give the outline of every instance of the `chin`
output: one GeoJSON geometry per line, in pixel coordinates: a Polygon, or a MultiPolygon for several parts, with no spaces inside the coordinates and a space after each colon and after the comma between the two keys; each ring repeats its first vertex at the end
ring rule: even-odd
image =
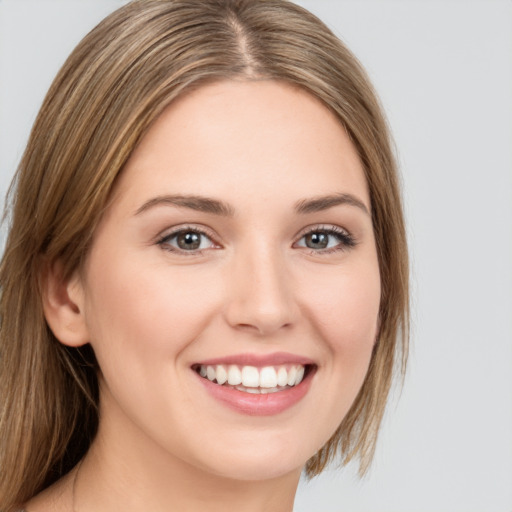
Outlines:
{"type": "Polygon", "coordinates": [[[233,480],[244,481],[261,481],[277,479],[285,477],[295,473],[298,478],[305,464],[305,461],[299,464],[295,461],[281,461],[277,464],[270,460],[259,457],[258,460],[235,460],[231,465],[225,464],[220,467],[216,468],[216,474],[223,477],[233,480]]]}
{"type": "Polygon", "coordinates": [[[300,447],[300,443],[286,447],[286,443],[267,443],[263,445],[255,442],[251,445],[246,444],[241,447],[239,442],[228,448],[224,448],[221,455],[212,451],[209,452],[208,460],[203,459],[202,464],[210,472],[229,479],[244,481],[259,481],[277,479],[295,473],[298,478],[306,462],[315,452],[307,453],[302,451],[304,447],[300,447]]]}

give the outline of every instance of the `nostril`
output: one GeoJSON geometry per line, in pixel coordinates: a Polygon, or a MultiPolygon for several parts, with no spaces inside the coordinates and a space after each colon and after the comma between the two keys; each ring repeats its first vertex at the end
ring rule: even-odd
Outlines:
{"type": "MultiPolygon", "coordinates": [[[[230,326],[244,332],[262,335],[268,335],[283,328],[288,328],[295,324],[300,314],[298,305],[293,298],[290,279],[285,279],[284,274],[278,274],[277,268],[273,271],[267,268],[270,264],[265,266],[265,269],[252,267],[252,271],[246,267],[242,275],[233,277],[233,287],[229,291],[224,311],[227,322],[230,326]]],[[[260,267],[264,265],[260,260],[259,262],[260,267]]]]}
{"type": "Polygon", "coordinates": [[[238,330],[263,336],[269,335],[281,329],[289,329],[293,324],[290,322],[282,322],[281,319],[273,318],[268,318],[261,317],[258,319],[254,319],[254,323],[239,323],[233,326],[238,330]]]}

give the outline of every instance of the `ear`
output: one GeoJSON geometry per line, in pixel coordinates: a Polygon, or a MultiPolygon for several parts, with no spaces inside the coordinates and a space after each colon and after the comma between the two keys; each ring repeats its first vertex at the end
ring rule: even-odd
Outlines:
{"type": "Polygon", "coordinates": [[[63,279],[63,268],[59,261],[46,267],[43,278],[42,286],[43,304],[44,313],[48,324],[56,338],[65,345],[73,347],[81,346],[89,342],[89,336],[84,313],[84,292],[82,283],[78,272],[74,273],[69,280],[63,279]]]}

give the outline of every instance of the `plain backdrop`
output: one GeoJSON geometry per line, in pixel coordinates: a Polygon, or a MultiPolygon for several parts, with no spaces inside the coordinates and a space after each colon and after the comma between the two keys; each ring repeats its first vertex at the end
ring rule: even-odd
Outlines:
{"type": "MultiPolygon", "coordinates": [[[[296,512],[512,512],[512,2],[508,0],[314,0],[298,2],[320,16],[344,40],[365,65],[384,103],[396,141],[403,180],[412,261],[413,327],[409,370],[401,396],[398,387],[388,410],[374,464],[367,478],[359,480],[353,467],[331,470],[310,482],[302,482],[297,495],[296,512]]],[[[0,5],[0,192],[3,196],[24,148],[32,123],[50,82],[73,47],[100,19],[124,2],[117,0],[1,0],[0,5]]]]}

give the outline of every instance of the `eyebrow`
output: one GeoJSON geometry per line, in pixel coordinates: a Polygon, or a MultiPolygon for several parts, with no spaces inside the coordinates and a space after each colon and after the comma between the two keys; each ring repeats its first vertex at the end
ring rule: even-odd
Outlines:
{"type": "Polygon", "coordinates": [[[191,195],[167,195],[163,196],[159,196],[149,200],[138,209],[135,214],[138,215],[156,206],[165,205],[183,207],[211,214],[230,217],[233,217],[235,212],[233,207],[223,202],[216,199],[201,196],[191,195]]]}
{"type": "Polygon", "coordinates": [[[295,210],[301,214],[307,214],[321,211],[340,205],[347,205],[357,207],[367,214],[370,215],[369,211],[365,204],[357,197],[351,194],[342,193],[338,193],[298,201],[295,205],[295,210]]]}
{"type": "MultiPolygon", "coordinates": [[[[136,210],[135,215],[139,215],[154,207],[165,205],[182,207],[206,213],[228,217],[233,217],[235,214],[235,209],[230,205],[222,201],[212,198],[194,195],[165,195],[158,196],[149,200],[136,210]]],[[[340,193],[300,200],[294,204],[295,211],[300,214],[308,214],[323,211],[336,206],[343,205],[353,206],[358,208],[369,215],[368,209],[362,201],[352,194],[340,193]]]]}

